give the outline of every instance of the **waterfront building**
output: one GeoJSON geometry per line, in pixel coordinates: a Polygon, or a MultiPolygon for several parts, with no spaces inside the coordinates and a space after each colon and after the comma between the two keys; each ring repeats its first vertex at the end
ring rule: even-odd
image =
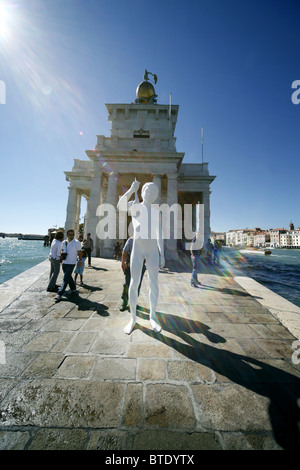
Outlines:
{"type": "Polygon", "coordinates": [[[224,244],[226,243],[226,232],[213,232],[212,230],[211,235],[211,241],[214,242],[215,240],[219,240],[220,241],[224,244]]]}
{"type": "Polygon", "coordinates": [[[253,246],[259,247],[270,246],[270,236],[269,232],[260,230],[261,231],[255,232],[254,237],[254,244],[253,246]]]}
{"type": "Polygon", "coordinates": [[[281,235],[286,233],[286,229],[282,228],[278,228],[276,229],[271,229],[269,230],[270,236],[270,247],[277,248],[281,246],[281,235]]]}
{"type": "Polygon", "coordinates": [[[250,242],[249,237],[253,236],[254,232],[258,229],[241,229],[239,230],[231,230],[228,232],[226,232],[226,245],[234,247],[235,246],[253,246],[252,243],[252,238],[250,242]]]}
{"type": "Polygon", "coordinates": [[[286,231],[286,233],[281,234],[280,237],[280,246],[283,248],[300,248],[300,230],[292,230],[290,231],[286,231]]]}
{"type": "Polygon", "coordinates": [[[255,232],[254,230],[250,232],[247,235],[247,246],[250,247],[254,247],[255,239],[255,232]]]}
{"type": "MultiPolygon", "coordinates": [[[[238,230],[231,230],[225,234],[226,242],[226,246],[237,246],[260,247],[269,246],[273,248],[300,248],[300,227],[288,231],[283,228],[270,229],[266,231],[259,228],[238,230]]],[[[295,227],[291,222],[290,226],[295,227]]]]}
{"type": "MultiPolygon", "coordinates": [[[[145,182],[154,181],[160,190],[156,203],[172,205],[179,204],[184,212],[184,204],[193,204],[193,230],[196,230],[196,203],[204,204],[204,238],[206,242],[210,235],[210,185],[216,177],[209,174],[208,163],[184,163],[184,153],[177,152],[175,131],[179,109],[179,105],[157,104],[157,97],[154,87],[149,78],[152,74],[156,84],[157,77],[149,72],[145,71],[144,80],[138,86],[136,92],[137,97],[134,103],[116,104],[106,104],[111,133],[109,137],[98,135],[95,149],[86,151],[89,161],[75,159],[72,170],[65,173],[69,188],[65,229],[72,227],[78,234],[81,200],[83,196],[87,201],[87,209],[84,219],[84,235],[90,232],[94,242],[93,256],[111,257],[113,247],[116,241],[125,242],[124,234],[118,232],[118,223],[115,238],[101,240],[95,235],[98,222],[97,207],[106,203],[116,207],[120,196],[126,192],[135,178],[140,182],[140,189],[145,182]]],[[[177,259],[177,239],[165,240],[165,250],[166,258],[177,259]]],[[[174,233],[175,222],[172,218],[170,232],[174,233]]],[[[128,224],[126,213],[119,216],[125,217],[128,224]]],[[[199,150],[202,146],[198,136],[199,142],[199,150]]]]}

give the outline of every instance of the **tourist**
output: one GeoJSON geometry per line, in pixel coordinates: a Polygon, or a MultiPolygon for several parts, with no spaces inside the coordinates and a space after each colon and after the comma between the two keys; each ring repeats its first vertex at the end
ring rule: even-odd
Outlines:
{"type": "Polygon", "coordinates": [[[213,261],[215,264],[219,264],[220,262],[220,258],[219,260],[220,255],[220,251],[221,247],[219,241],[217,240],[215,240],[213,246],[213,261]]]}
{"type": "Polygon", "coordinates": [[[113,258],[117,260],[121,257],[122,253],[121,246],[119,242],[120,241],[117,241],[113,248],[114,253],[113,258]]]}
{"type": "Polygon", "coordinates": [[[196,287],[202,283],[198,281],[198,279],[197,275],[200,270],[200,250],[195,247],[196,240],[199,236],[199,232],[196,232],[196,238],[195,236],[191,243],[190,253],[191,251],[192,271],[191,279],[190,283],[191,287],[196,287]]]}
{"type": "Polygon", "coordinates": [[[88,267],[91,267],[91,254],[94,248],[93,240],[90,233],[89,234],[88,232],[87,237],[83,242],[82,246],[85,251],[88,258],[88,267]]]}
{"type": "MultiPolygon", "coordinates": [[[[122,253],[122,269],[124,273],[125,277],[125,282],[123,286],[123,290],[121,298],[122,298],[122,304],[119,311],[125,311],[128,307],[128,294],[130,283],[131,276],[130,273],[130,258],[132,250],[133,242],[133,237],[130,237],[125,244],[122,253]]],[[[146,268],[145,261],[142,270],[140,283],[138,289],[138,294],[139,296],[142,281],[146,268]]]]}
{"type": "Polygon", "coordinates": [[[55,233],[55,237],[52,242],[51,245],[49,259],[51,264],[50,269],[49,283],[47,289],[48,292],[57,292],[59,286],[55,285],[60,271],[60,257],[62,242],[64,238],[64,234],[61,230],[55,233]]]}
{"type": "Polygon", "coordinates": [[[86,251],[83,248],[82,251],[82,255],[81,261],[79,257],[78,255],[77,260],[77,261],[74,273],[75,273],[75,276],[74,279],[76,285],[78,274],[80,275],[80,284],[78,285],[82,286],[83,284],[83,274],[85,262],[87,255],[86,251]],[[80,260],[81,262],[81,264],[80,265],[80,260]]]}
{"type": "Polygon", "coordinates": [[[210,239],[209,238],[205,245],[206,254],[206,258],[208,262],[208,263],[212,263],[213,255],[213,246],[210,239]]]}
{"type": "Polygon", "coordinates": [[[76,285],[72,276],[73,271],[77,261],[77,256],[79,256],[79,261],[78,266],[82,265],[81,264],[81,260],[82,256],[81,245],[80,241],[76,240],[74,237],[74,230],[70,229],[67,232],[67,240],[62,243],[62,251],[61,253],[62,267],[64,274],[63,282],[57,293],[55,298],[57,302],[61,300],[62,295],[64,294],[66,289],[69,284],[71,290],[67,293],[77,293],[76,285]]]}

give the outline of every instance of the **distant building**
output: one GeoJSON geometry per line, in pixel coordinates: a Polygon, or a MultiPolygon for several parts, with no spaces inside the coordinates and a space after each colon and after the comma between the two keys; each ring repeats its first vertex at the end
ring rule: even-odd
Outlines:
{"type": "Polygon", "coordinates": [[[254,237],[254,245],[252,246],[261,247],[270,246],[270,234],[268,231],[264,231],[260,230],[259,232],[255,232],[254,237]]]}
{"type": "Polygon", "coordinates": [[[283,248],[300,248],[300,230],[293,230],[291,231],[286,231],[286,233],[282,233],[280,236],[280,246],[283,248]]]}
{"type": "Polygon", "coordinates": [[[275,229],[271,229],[269,230],[270,236],[270,247],[276,248],[281,246],[281,235],[282,235],[286,233],[286,229],[282,228],[279,228],[275,229]]]}
{"type": "Polygon", "coordinates": [[[214,243],[215,240],[219,240],[225,244],[226,242],[226,232],[213,232],[212,230],[211,235],[211,239],[214,243]]]}
{"type": "Polygon", "coordinates": [[[226,245],[229,246],[247,246],[248,244],[248,237],[252,235],[253,235],[256,230],[250,229],[240,229],[238,230],[230,230],[230,231],[226,233],[226,245]]]}

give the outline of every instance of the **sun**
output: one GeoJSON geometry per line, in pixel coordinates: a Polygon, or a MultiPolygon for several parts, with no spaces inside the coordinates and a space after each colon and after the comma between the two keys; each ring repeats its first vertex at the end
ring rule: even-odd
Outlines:
{"type": "Polygon", "coordinates": [[[7,41],[11,36],[11,26],[12,20],[11,13],[8,8],[7,5],[0,3],[0,40],[7,41]]]}

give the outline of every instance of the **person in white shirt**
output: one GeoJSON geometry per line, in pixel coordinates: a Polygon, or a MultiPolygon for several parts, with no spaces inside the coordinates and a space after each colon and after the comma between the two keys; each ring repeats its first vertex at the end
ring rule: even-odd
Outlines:
{"type": "Polygon", "coordinates": [[[71,290],[67,293],[77,293],[76,285],[72,276],[73,271],[75,266],[77,262],[77,256],[79,257],[79,261],[78,265],[81,265],[82,254],[81,247],[81,242],[74,238],[74,230],[71,229],[67,231],[67,240],[62,243],[62,250],[61,254],[62,260],[62,267],[64,274],[63,282],[55,297],[56,301],[60,301],[62,296],[65,292],[66,287],[69,285],[71,290]]]}
{"type": "Polygon", "coordinates": [[[50,272],[49,281],[47,289],[48,292],[57,292],[58,288],[56,284],[57,279],[60,271],[60,257],[62,242],[64,237],[64,233],[62,231],[58,231],[55,236],[51,244],[49,259],[51,264],[50,268],[50,272]]]}

